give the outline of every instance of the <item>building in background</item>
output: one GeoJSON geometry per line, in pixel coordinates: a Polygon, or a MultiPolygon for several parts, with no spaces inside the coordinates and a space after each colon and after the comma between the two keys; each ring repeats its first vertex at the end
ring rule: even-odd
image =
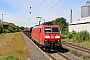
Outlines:
{"type": "Polygon", "coordinates": [[[81,18],[87,17],[90,16],[90,5],[88,1],[87,1],[85,5],[81,7],[81,18]]]}
{"type": "Polygon", "coordinates": [[[69,31],[72,32],[73,30],[77,32],[78,32],[86,30],[89,32],[90,32],[90,17],[86,17],[84,18],[78,19],[77,21],[69,24],[69,31]]]}
{"type": "Polygon", "coordinates": [[[69,24],[69,32],[72,32],[73,30],[77,32],[83,31],[86,30],[89,32],[90,32],[90,5],[88,1],[87,0],[86,5],[82,6],[81,9],[81,18],[74,22],[69,24]]]}
{"type": "Polygon", "coordinates": [[[2,22],[2,25],[4,29],[7,29],[9,24],[7,23],[9,22],[2,22]]]}

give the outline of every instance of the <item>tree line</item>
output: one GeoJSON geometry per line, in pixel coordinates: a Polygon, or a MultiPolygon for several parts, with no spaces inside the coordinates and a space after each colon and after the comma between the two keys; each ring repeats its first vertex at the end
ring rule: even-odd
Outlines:
{"type": "Polygon", "coordinates": [[[78,42],[90,41],[90,36],[89,32],[85,30],[86,31],[83,31],[77,32],[73,30],[73,31],[68,33],[66,36],[66,38],[74,40],[73,41],[73,42],[77,42],[80,43],[78,42]]]}
{"type": "Polygon", "coordinates": [[[19,32],[23,30],[24,28],[22,25],[21,27],[14,25],[16,24],[10,23],[8,23],[8,28],[6,30],[1,23],[0,25],[0,34],[3,33],[10,33],[19,32]]]}
{"type": "MultiPolygon", "coordinates": [[[[69,29],[68,28],[69,24],[66,20],[65,18],[61,17],[59,18],[55,18],[57,19],[47,22],[43,23],[43,25],[59,25],[60,26],[60,30],[61,32],[62,38],[67,38],[71,39],[75,41],[77,40],[78,43],[78,41],[81,42],[86,40],[90,40],[90,35],[88,31],[84,31],[78,32],[74,31],[70,32],[68,31],[69,29]]],[[[20,27],[13,24],[14,23],[9,23],[9,25],[7,29],[4,29],[2,25],[0,25],[0,34],[3,33],[10,33],[19,32],[23,30],[25,28],[22,26],[20,27]]]]}

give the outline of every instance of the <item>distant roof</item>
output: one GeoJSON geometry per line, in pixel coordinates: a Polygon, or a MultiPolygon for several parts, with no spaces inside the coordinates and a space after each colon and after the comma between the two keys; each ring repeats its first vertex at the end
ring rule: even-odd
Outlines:
{"type": "Polygon", "coordinates": [[[69,24],[72,24],[83,23],[89,22],[90,24],[90,16],[88,17],[86,17],[79,19],[76,21],[72,23],[69,24]]]}
{"type": "Polygon", "coordinates": [[[90,4],[86,4],[83,6],[90,6],[90,4]]]}
{"type": "Polygon", "coordinates": [[[6,22],[2,22],[2,25],[8,25],[8,23],[6,22]]]}
{"type": "Polygon", "coordinates": [[[88,0],[84,6],[90,6],[90,2],[88,0]]]}

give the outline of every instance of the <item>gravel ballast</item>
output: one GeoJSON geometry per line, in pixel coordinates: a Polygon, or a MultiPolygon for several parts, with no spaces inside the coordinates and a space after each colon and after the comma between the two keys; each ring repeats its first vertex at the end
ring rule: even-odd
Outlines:
{"type": "Polygon", "coordinates": [[[22,34],[27,45],[30,53],[30,57],[29,57],[25,60],[52,60],[44,53],[46,52],[44,52],[33,43],[31,39],[29,39],[26,35],[22,33],[22,34]]]}

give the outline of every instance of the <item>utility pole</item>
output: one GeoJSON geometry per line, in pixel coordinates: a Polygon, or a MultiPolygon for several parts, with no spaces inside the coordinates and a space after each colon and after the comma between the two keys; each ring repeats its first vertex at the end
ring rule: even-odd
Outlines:
{"type": "Polygon", "coordinates": [[[2,24],[3,22],[3,13],[2,15],[2,24]]]}
{"type": "Polygon", "coordinates": [[[70,11],[70,23],[72,23],[72,8],[70,11]]]}
{"type": "Polygon", "coordinates": [[[1,24],[1,18],[0,20],[0,26],[1,24]]]}

